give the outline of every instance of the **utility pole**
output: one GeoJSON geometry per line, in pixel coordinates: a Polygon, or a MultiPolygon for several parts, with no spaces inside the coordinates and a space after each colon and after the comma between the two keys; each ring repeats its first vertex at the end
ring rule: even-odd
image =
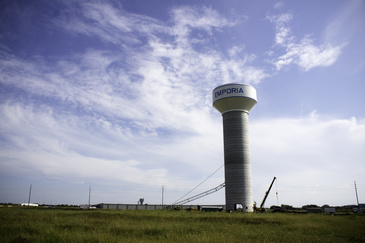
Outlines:
{"type": "Polygon", "coordinates": [[[277,204],[279,207],[278,193],[278,188],[277,184],[278,186],[277,180],[275,184],[276,184],[276,192],[277,204]]]}
{"type": "Polygon", "coordinates": [[[88,208],[90,209],[91,195],[91,185],[89,188],[89,199],[88,208]]]}
{"type": "Polygon", "coordinates": [[[164,186],[162,186],[162,207],[164,204],[164,186]]]}
{"type": "Polygon", "coordinates": [[[359,206],[358,193],[357,192],[356,181],[354,181],[355,190],[356,194],[357,203],[358,207],[359,210],[360,207],[359,206]]]}
{"type": "Polygon", "coordinates": [[[32,184],[30,184],[29,196],[28,201],[28,208],[30,204],[31,196],[32,184]]]}

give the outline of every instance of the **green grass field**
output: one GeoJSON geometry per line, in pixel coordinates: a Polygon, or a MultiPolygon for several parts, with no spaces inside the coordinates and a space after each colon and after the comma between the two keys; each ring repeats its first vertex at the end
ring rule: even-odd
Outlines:
{"type": "Polygon", "coordinates": [[[250,213],[203,212],[173,211],[147,211],[143,210],[135,211],[97,210],[44,209],[39,208],[15,207],[11,208],[0,208],[0,242],[365,242],[365,215],[345,215],[301,214],[265,213],[258,214],[250,213]]]}

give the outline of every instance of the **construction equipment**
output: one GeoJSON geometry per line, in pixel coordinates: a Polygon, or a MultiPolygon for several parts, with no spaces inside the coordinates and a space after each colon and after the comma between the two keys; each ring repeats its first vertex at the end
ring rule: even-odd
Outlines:
{"type": "Polygon", "coordinates": [[[225,187],[225,183],[223,183],[218,186],[214,188],[204,192],[191,197],[180,201],[176,202],[172,205],[170,206],[177,205],[183,205],[187,203],[195,200],[208,195],[218,191],[223,188],[225,187]]]}
{"type": "Polygon", "coordinates": [[[268,191],[265,192],[265,195],[263,200],[259,208],[259,209],[256,210],[259,212],[263,212],[266,210],[263,208],[266,200],[269,194],[273,184],[276,179],[276,177],[274,177],[272,181],[268,190],[268,191]]]}

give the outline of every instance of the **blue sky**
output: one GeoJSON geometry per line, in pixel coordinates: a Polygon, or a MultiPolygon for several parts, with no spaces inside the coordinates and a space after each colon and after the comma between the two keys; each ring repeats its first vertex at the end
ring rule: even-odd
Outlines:
{"type": "MultiPolygon", "coordinates": [[[[250,113],[250,135],[254,200],[260,203],[273,177],[279,178],[267,200],[266,206],[285,204],[300,206],[312,203],[320,205],[344,205],[356,203],[354,184],[356,179],[360,201],[365,202],[365,94],[365,27],[365,3],[360,0],[332,1],[136,1],[0,1],[0,202],[20,203],[28,200],[29,187],[32,183],[32,202],[53,204],[82,204],[88,202],[89,186],[92,190],[91,203],[136,203],[142,196],[148,204],[159,204],[162,200],[161,187],[165,186],[164,203],[172,203],[204,180],[223,165],[223,140],[221,115],[211,105],[211,92],[217,86],[225,83],[238,82],[251,84],[257,89],[258,103],[250,113]]],[[[194,195],[217,186],[224,181],[224,172],[222,168],[188,196],[194,195]]],[[[194,202],[201,204],[224,204],[224,189],[194,202]]]]}

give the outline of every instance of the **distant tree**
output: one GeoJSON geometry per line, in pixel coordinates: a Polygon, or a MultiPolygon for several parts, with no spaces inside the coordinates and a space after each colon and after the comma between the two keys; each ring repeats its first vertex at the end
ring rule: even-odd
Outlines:
{"type": "Polygon", "coordinates": [[[308,204],[310,205],[306,205],[302,206],[302,209],[305,210],[308,208],[317,208],[318,206],[314,204],[308,204]]]}
{"type": "Polygon", "coordinates": [[[282,204],[281,207],[281,209],[286,210],[290,210],[294,208],[290,205],[288,205],[282,204]]]}
{"type": "Polygon", "coordinates": [[[327,204],[324,204],[322,207],[322,209],[326,208],[330,208],[331,207],[327,204]]]}
{"type": "Polygon", "coordinates": [[[273,205],[269,208],[272,209],[277,209],[281,207],[279,206],[273,205]]]}

